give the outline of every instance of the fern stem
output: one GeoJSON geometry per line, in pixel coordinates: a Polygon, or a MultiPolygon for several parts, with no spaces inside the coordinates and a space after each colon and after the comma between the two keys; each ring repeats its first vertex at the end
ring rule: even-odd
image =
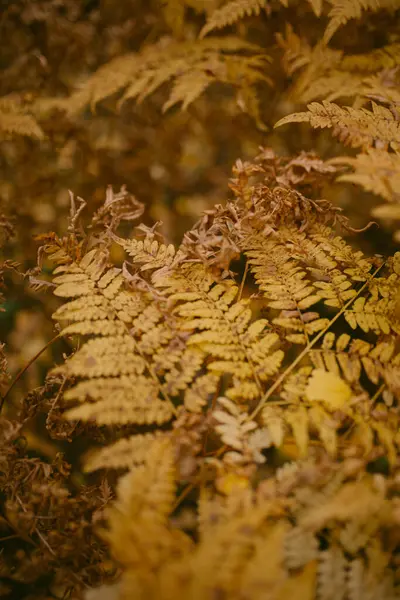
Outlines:
{"type": "Polygon", "coordinates": [[[247,260],[246,263],[245,268],[240,286],[238,297],[238,301],[240,301],[242,297],[244,287],[248,272],[249,268],[249,264],[247,260]]]}
{"type": "Polygon", "coordinates": [[[171,510],[171,516],[187,496],[194,488],[195,487],[195,483],[190,483],[185,487],[181,493],[177,498],[171,510]]]}
{"type": "Polygon", "coordinates": [[[290,365],[286,369],[268,390],[260,401],[258,405],[250,415],[249,414],[248,420],[253,420],[260,411],[267,401],[284,380],[294,369],[308,353],[315,344],[327,331],[363,291],[368,286],[371,279],[373,279],[386,263],[384,261],[373,273],[370,279],[367,280],[353,297],[348,300],[348,301],[335,316],[331,319],[326,327],[318,333],[290,365]]]}
{"type": "Polygon", "coordinates": [[[383,383],[376,391],[370,401],[370,406],[372,407],[378,398],[382,393],[386,387],[386,383],[383,383]]]}
{"type": "Polygon", "coordinates": [[[58,334],[50,340],[37,354],[33,356],[27,364],[20,370],[7,390],[4,395],[0,400],[0,413],[5,401],[9,394],[16,384],[24,374],[27,370],[44,351],[56,340],[62,335],[58,334]]]}

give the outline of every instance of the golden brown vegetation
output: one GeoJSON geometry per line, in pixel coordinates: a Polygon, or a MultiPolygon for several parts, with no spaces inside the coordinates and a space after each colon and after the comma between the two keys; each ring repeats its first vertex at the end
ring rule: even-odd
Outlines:
{"type": "Polygon", "coordinates": [[[4,70],[0,101],[1,169],[2,316],[0,458],[0,595],[6,598],[77,598],[102,593],[106,599],[153,599],[393,600],[400,595],[399,405],[400,395],[400,254],[395,245],[398,240],[400,160],[398,0],[242,1],[169,0],[161,3],[43,1],[36,2],[10,2],[1,17],[4,70]],[[369,225],[370,211],[381,226],[369,225]]]}

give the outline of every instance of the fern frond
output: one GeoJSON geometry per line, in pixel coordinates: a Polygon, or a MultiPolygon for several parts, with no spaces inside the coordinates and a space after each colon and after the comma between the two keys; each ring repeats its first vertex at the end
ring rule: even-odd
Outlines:
{"type": "Polygon", "coordinates": [[[207,403],[207,400],[215,394],[218,391],[219,377],[212,373],[206,373],[208,374],[197,377],[192,386],[186,389],[184,397],[184,407],[190,412],[200,412],[207,403]]]}
{"type": "Polygon", "coordinates": [[[45,135],[42,129],[34,118],[15,96],[12,95],[0,97],[0,132],[9,135],[20,135],[35,138],[40,140],[44,139],[45,135]]]}
{"type": "Polygon", "coordinates": [[[261,10],[267,8],[267,0],[230,0],[228,3],[214,11],[208,19],[206,24],[202,29],[200,33],[200,38],[204,37],[213,30],[223,28],[236,22],[246,16],[256,15],[257,16],[260,14],[261,10]]]}
{"type": "MultiPolygon", "coordinates": [[[[299,191],[334,173],[321,161],[305,153],[290,161],[263,148],[255,164],[237,161],[231,186],[235,199],[206,212],[176,250],[143,225],[144,239],[125,240],[111,233],[88,251],[76,241],[49,240],[47,252],[60,263],[55,270],[55,294],[68,300],[54,315],[65,324],[64,333],[84,336],[77,351],[57,371],[75,379],[63,397],[74,405],[67,416],[107,425],[145,426],[89,458],[88,469],[116,468],[130,471],[121,480],[108,534],[115,555],[125,569],[122,598],[211,598],[219,594],[237,600],[247,597],[263,599],[268,593],[289,600],[299,593],[309,600],[324,594],[327,580],[336,594],[347,593],[343,571],[356,556],[369,573],[368,557],[376,541],[385,540],[397,517],[393,485],[399,447],[400,356],[397,341],[400,330],[398,304],[400,253],[385,261],[353,249],[333,228],[336,223],[348,226],[338,210],[325,200],[311,200],[299,191]],[[190,491],[194,503],[200,486],[200,528],[191,537],[179,530],[180,503],[190,491]],[[122,270],[110,265],[107,246],[109,237],[128,253],[122,270]],[[383,482],[365,469],[382,457],[390,474],[383,482]],[[293,459],[295,464],[271,476],[270,455],[280,460],[293,459]],[[231,257],[244,259],[244,276],[234,274],[231,257]],[[248,276],[258,294],[250,296],[244,281],[248,276]],[[359,339],[347,333],[354,326],[360,330],[359,339]],[[184,484],[177,499],[175,487],[184,484]]],[[[393,566],[384,565],[380,574],[385,581],[393,566]]],[[[100,240],[88,238],[87,247],[100,240]]]]}
{"type": "Polygon", "coordinates": [[[396,79],[388,77],[387,71],[378,71],[376,75],[368,76],[364,73],[344,70],[341,63],[338,68],[326,70],[324,66],[312,75],[312,66],[305,69],[292,88],[291,96],[306,103],[322,98],[326,101],[333,102],[340,98],[354,99],[354,106],[358,108],[370,100],[374,100],[394,106],[400,102],[400,96],[396,79]]]}
{"type": "Polygon", "coordinates": [[[281,228],[275,236],[252,238],[250,249],[246,251],[252,271],[260,288],[268,301],[268,307],[282,311],[279,315],[271,320],[274,324],[287,330],[286,339],[291,342],[304,344],[315,333],[324,329],[328,321],[320,317],[319,312],[310,309],[322,299],[327,306],[340,307],[355,294],[352,281],[364,281],[368,276],[370,264],[360,253],[356,253],[328,228],[315,225],[314,231],[310,230],[308,235],[300,234],[295,227],[281,228]],[[289,248],[286,240],[291,239],[289,248]],[[324,281],[317,281],[322,277],[324,281]]]}
{"type": "Polygon", "coordinates": [[[120,56],[100,68],[81,88],[68,99],[49,99],[38,102],[42,109],[56,107],[67,111],[70,115],[75,114],[89,104],[93,110],[100,101],[110,96],[123,91],[120,104],[130,99],[141,102],[166,83],[173,82],[173,88],[169,98],[164,105],[164,111],[180,101],[185,109],[212,83],[218,81],[230,84],[239,90],[251,87],[261,80],[269,81],[265,74],[265,62],[269,60],[260,47],[240,39],[232,37],[219,37],[189,42],[180,42],[163,39],[156,44],[146,47],[139,53],[120,56]]]}
{"type": "Polygon", "coordinates": [[[400,195],[398,191],[400,188],[400,154],[396,152],[392,153],[372,148],[369,148],[365,153],[361,153],[354,157],[338,157],[331,160],[331,164],[341,164],[350,166],[355,170],[351,173],[347,173],[338,177],[337,181],[351,182],[360,186],[366,190],[380,196],[389,202],[400,202],[400,195]]]}
{"type": "Polygon", "coordinates": [[[235,450],[226,454],[224,458],[227,461],[236,464],[249,461],[259,463],[265,462],[265,458],[260,452],[271,445],[271,439],[267,430],[259,429],[256,422],[249,420],[247,413],[239,409],[237,405],[227,398],[221,397],[218,400],[217,410],[214,411],[213,416],[217,423],[215,430],[219,435],[223,443],[235,450]]]}
{"type": "Polygon", "coordinates": [[[111,236],[114,241],[119,244],[136,263],[141,265],[140,270],[142,271],[154,269],[159,269],[162,267],[168,267],[172,264],[175,254],[175,247],[171,244],[167,245],[160,243],[151,236],[147,236],[144,240],[138,240],[134,239],[130,240],[126,240],[118,237],[112,234],[111,236]]]}
{"type": "Polygon", "coordinates": [[[204,267],[192,265],[190,269],[186,267],[181,268],[181,272],[156,281],[159,286],[168,286],[169,301],[176,303],[175,312],[185,320],[183,329],[198,331],[193,333],[188,341],[189,347],[197,348],[214,359],[207,366],[210,372],[220,376],[224,373],[230,373],[233,377],[233,387],[226,391],[226,397],[231,398],[246,399],[258,397],[262,391],[262,382],[266,380],[278,370],[283,357],[282,351],[274,348],[278,341],[278,337],[270,333],[261,340],[261,333],[267,323],[264,319],[252,322],[252,314],[247,300],[235,300],[239,290],[229,279],[211,287],[213,282],[204,267]],[[174,294],[176,288],[186,290],[174,294]]]}
{"type": "Polygon", "coordinates": [[[390,110],[373,102],[372,103],[372,112],[364,108],[356,109],[349,107],[340,107],[332,102],[323,101],[321,105],[315,101],[308,105],[308,112],[296,113],[287,116],[277,122],[275,128],[291,122],[309,122],[313,128],[332,128],[332,134],[346,144],[356,147],[367,148],[373,146],[380,148],[385,148],[389,146],[395,150],[399,147],[400,139],[400,124],[390,110]]]}
{"type": "MultiPolygon", "coordinates": [[[[63,329],[65,334],[75,333],[96,336],[85,343],[59,371],[84,379],[67,393],[66,398],[83,401],[88,397],[95,401],[71,410],[70,417],[88,420],[95,418],[105,424],[134,422],[143,423],[162,422],[170,420],[175,410],[154,371],[146,357],[146,343],[142,351],[140,346],[143,331],[153,329],[162,317],[161,313],[149,305],[150,299],[145,293],[125,291],[121,270],[107,265],[107,255],[95,248],[84,255],[81,260],[57,267],[55,271],[56,295],[67,298],[75,298],[55,312],[54,318],[63,321],[73,321],[63,329]],[[144,329],[141,325],[141,319],[150,308],[154,313],[151,326],[148,319],[144,329]],[[159,392],[165,395],[158,399],[159,392]]],[[[169,338],[159,338],[160,343],[168,343],[169,338]]],[[[46,249],[54,257],[53,247],[46,249]]]]}
{"type": "Polygon", "coordinates": [[[147,462],[149,453],[155,441],[160,439],[160,434],[156,432],[154,433],[138,434],[127,438],[123,438],[111,445],[86,458],[85,466],[85,470],[90,472],[101,468],[116,469],[131,469],[147,462]]]}
{"type": "Polygon", "coordinates": [[[164,532],[173,503],[175,494],[175,472],[173,456],[173,450],[169,441],[165,439],[154,440],[142,464],[135,468],[120,480],[118,494],[119,500],[109,518],[109,530],[105,534],[107,538],[111,540],[114,552],[120,563],[131,567],[141,565],[143,570],[160,567],[160,561],[168,557],[164,553],[171,549],[171,539],[159,537],[159,552],[148,554],[144,549],[150,545],[156,543],[157,537],[164,532]],[[130,524],[127,528],[127,519],[130,524]]]}
{"type": "Polygon", "coordinates": [[[373,301],[370,304],[366,302],[366,299],[362,297],[357,299],[352,309],[345,312],[345,317],[350,326],[355,330],[358,325],[363,331],[367,332],[371,330],[377,332],[390,333],[390,328],[389,321],[385,315],[387,303],[385,300],[379,302],[373,301]]]}
{"type": "Polygon", "coordinates": [[[390,364],[394,351],[394,341],[378,343],[375,347],[365,341],[356,338],[352,340],[348,334],[342,334],[335,339],[335,335],[330,331],[324,336],[321,348],[313,350],[310,355],[315,366],[319,369],[323,369],[335,374],[341,376],[350,383],[355,383],[359,381],[363,367],[367,376],[371,382],[377,385],[382,377],[385,377],[386,369],[390,364]]]}
{"type": "Polygon", "coordinates": [[[377,12],[381,10],[385,10],[393,12],[399,9],[400,7],[398,0],[330,0],[333,6],[329,14],[330,20],[324,34],[324,42],[328,43],[337,30],[344,25],[351,19],[360,19],[362,15],[363,11],[368,11],[377,12]]]}
{"type": "Polygon", "coordinates": [[[297,77],[289,92],[289,98],[296,102],[308,103],[312,101],[322,99],[326,101],[333,102],[339,98],[353,99],[360,106],[361,99],[365,103],[367,98],[384,102],[398,103],[398,85],[396,70],[399,63],[399,46],[396,42],[364,54],[346,55],[341,51],[327,47],[319,42],[312,48],[306,40],[295,34],[292,28],[287,26],[285,34],[277,34],[278,45],[283,49],[282,64],[289,77],[297,72],[297,77]]]}

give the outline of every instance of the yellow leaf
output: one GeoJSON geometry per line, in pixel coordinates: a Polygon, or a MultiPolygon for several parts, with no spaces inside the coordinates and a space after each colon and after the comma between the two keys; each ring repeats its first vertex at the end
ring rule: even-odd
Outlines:
{"type": "Polygon", "coordinates": [[[248,478],[238,475],[234,473],[229,473],[216,480],[216,483],[218,491],[223,494],[228,495],[239,489],[247,489],[249,486],[249,482],[248,478]]]}
{"type": "Polygon", "coordinates": [[[341,409],[350,399],[352,395],[352,391],[348,384],[337,375],[331,372],[327,372],[321,369],[315,369],[312,374],[309,380],[305,391],[307,399],[311,401],[318,401],[323,402],[330,408],[334,410],[341,409]]]}

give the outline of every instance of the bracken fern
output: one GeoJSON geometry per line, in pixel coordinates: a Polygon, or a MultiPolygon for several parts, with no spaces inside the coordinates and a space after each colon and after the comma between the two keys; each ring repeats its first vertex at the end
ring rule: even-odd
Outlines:
{"type": "Polygon", "coordinates": [[[124,570],[120,597],[205,598],[290,598],[301,589],[301,598],[359,598],[369,586],[376,598],[396,598],[396,546],[398,523],[396,494],[400,387],[399,320],[400,256],[370,259],[347,244],[335,229],[350,229],[346,218],[326,200],[312,200],[303,195],[313,178],[332,178],[332,170],[307,155],[284,161],[265,148],[254,163],[237,162],[230,185],[234,198],[206,213],[176,249],[157,236],[156,231],[142,226],[137,237],[126,239],[117,234],[118,202],[112,202],[114,220],[107,219],[107,208],[102,213],[106,228],[83,237],[75,231],[63,240],[51,236],[43,249],[57,266],[54,271],[55,294],[67,300],[53,316],[63,324],[62,334],[82,339],[74,354],[54,371],[74,383],[63,396],[73,404],[66,417],[114,427],[130,426],[129,434],[88,457],[87,469],[114,468],[127,470],[120,481],[117,502],[110,514],[106,537],[124,570]],[[198,533],[189,536],[179,525],[179,502],[190,491],[198,508],[198,533]],[[110,245],[117,244],[127,253],[122,267],[112,266],[110,245]],[[288,185],[290,163],[303,165],[295,184],[288,185]],[[387,476],[370,474],[368,466],[383,460],[387,476]],[[275,466],[278,455],[285,464],[280,469],[275,466]]]}

